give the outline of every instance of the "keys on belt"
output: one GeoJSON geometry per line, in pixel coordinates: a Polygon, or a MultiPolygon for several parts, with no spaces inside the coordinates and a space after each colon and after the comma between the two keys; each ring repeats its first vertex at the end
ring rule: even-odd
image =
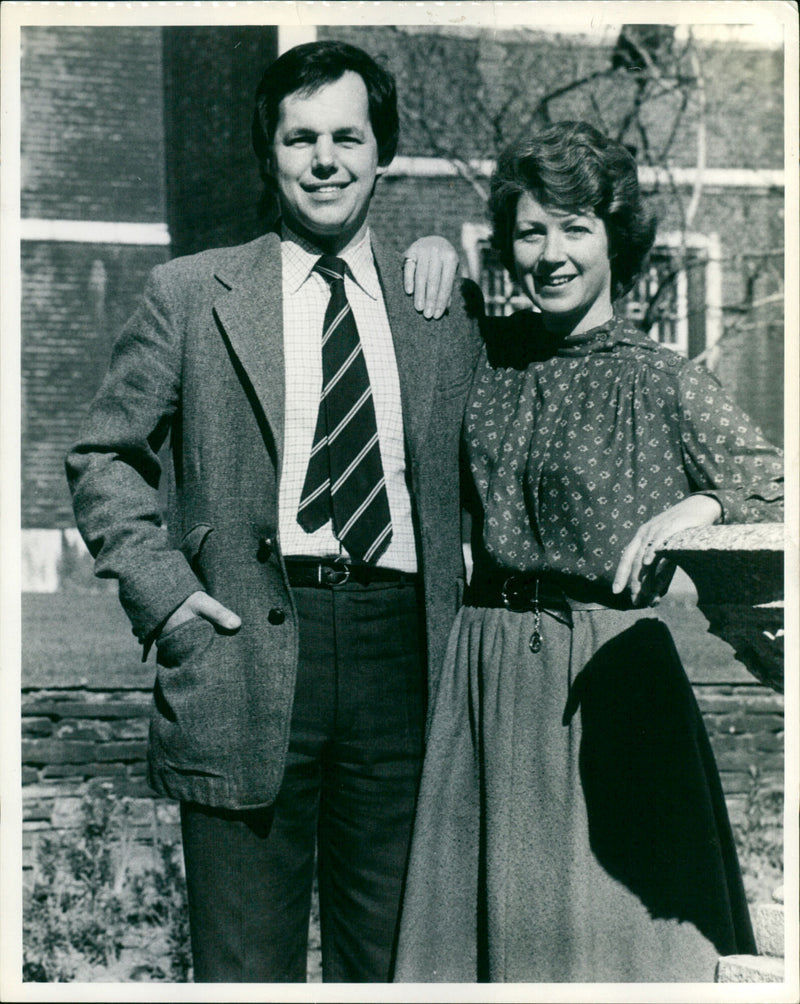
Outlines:
{"type": "Polygon", "coordinates": [[[465,601],[469,606],[502,607],[513,612],[533,612],[533,629],[529,639],[529,647],[532,653],[538,654],[543,646],[542,619],[543,612],[566,626],[572,627],[571,607],[563,589],[545,576],[521,573],[508,575],[503,573],[492,575],[477,575],[469,587],[465,601]]]}

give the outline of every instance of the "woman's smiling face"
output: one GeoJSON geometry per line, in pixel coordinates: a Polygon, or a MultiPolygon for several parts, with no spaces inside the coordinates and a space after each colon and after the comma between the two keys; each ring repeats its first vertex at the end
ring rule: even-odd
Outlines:
{"type": "Polygon", "coordinates": [[[527,191],[518,200],[513,238],[513,250],[517,278],[526,294],[542,313],[547,328],[560,333],[577,334],[604,323],[612,316],[611,287],[611,271],[607,231],[604,223],[593,211],[574,212],[544,207],[527,191]]]}

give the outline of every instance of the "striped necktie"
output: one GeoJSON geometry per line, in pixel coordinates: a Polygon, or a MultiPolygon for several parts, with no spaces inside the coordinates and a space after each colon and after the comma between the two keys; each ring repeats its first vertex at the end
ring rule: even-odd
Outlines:
{"type": "Polygon", "coordinates": [[[298,523],[308,532],[313,532],[331,519],[334,534],[353,558],[368,562],[377,560],[391,539],[392,527],[380,453],[375,412],[367,369],[355,321],[344,288],[345,261],[335,256],[322,256],[313,267],[329,282],[331,296],[324,317],[322,340],[322,362],[323,384],[313,445],[298,511],[298,523]]]}

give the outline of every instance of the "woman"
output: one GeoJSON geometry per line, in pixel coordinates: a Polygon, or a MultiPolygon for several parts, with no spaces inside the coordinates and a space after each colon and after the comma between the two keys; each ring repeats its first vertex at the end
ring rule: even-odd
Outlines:
{"type": "Polygon", "coordinates": [[[395,979],[405,981],[712,981],[719,955],[756,950],[719,778],[697,705],[668,630],[648,606],[667,586],[670,571],[654,558],[664,540],[679,530],[719,523],[781,520],[781,459],[705,370],[652,341],[613,312],[613,302],[630,288],[653,241],[654,227],[642,205],[634,160],[624,148],[583,123],[566,122],[542,130],[528,143],[505,152],[490,185],[495,247],[537,310],[485,322],[485,344],[465,418],[463,439],[477,509],[473,577],[451,636],[446,663],[431,702],[428,743],[405,898],[395,979]]]}

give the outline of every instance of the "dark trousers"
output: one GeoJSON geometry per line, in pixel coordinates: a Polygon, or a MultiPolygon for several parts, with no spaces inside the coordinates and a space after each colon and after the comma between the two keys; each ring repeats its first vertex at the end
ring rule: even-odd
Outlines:
{"type": "Polygon", "coordinates": [[[415,586],[378,584],[295,589],[300,622],[300,657],[285,775],[277,800],[269,809],[230,813],[183,802],[181,812],[196,982],[266,982],[305,981],[309,914],[316,851],[318,863],[323,980],[384,982],[389,979],[422,756],[425,696],[424,640],[415,586]]]}

